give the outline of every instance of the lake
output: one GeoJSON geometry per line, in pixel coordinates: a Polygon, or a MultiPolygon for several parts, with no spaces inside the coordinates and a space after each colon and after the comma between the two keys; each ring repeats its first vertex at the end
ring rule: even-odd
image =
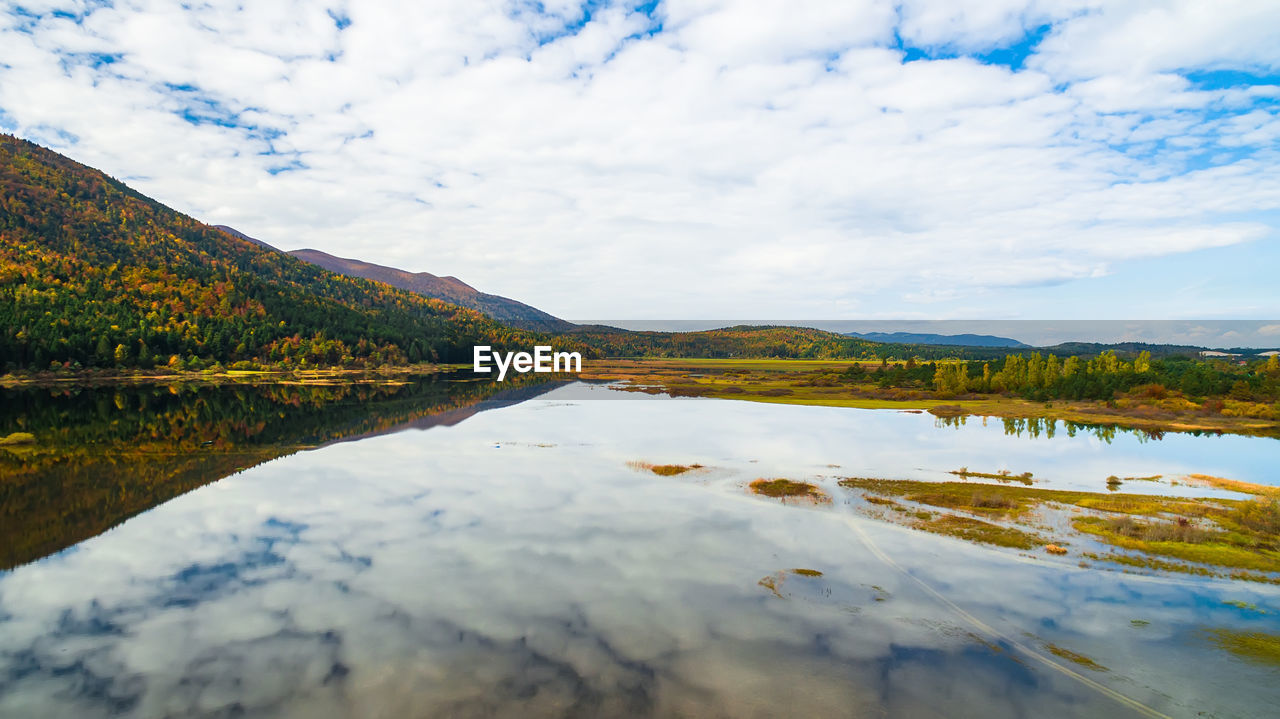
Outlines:
{"type": "Polygon", "coordinates": [[[1037,486],[1105,492],[1107,477],[1159,477],[1124,489],[1175,496],[1239,497],[1233,493],[1173,482],[1193,472],[1278,486],[1280,440],[1237,436],[1149,435],[1113,429],[985,421],[948,422],[925,414],[639,395],[581,383],[529,385],[509,390],[491,384],[438,377],[401,384],[4,390],[0,434],[29,430],[41,440],[31,449],[0,450],[0,514],[6,571],[0,572],[0,717],[537,717],[541,716],[928,717],[1272,716],[1280,697],[1278,667],[1223,650],[1214,631],[1280,633],[1280,586],[1185,575],[1134,573],[920,532],[865,515],[842,476],[948,481],[953,470],[1031,472],[1037,486]],[[813,482],[830,502],[781,501],[750,494],[749,481],[777,476],[813,482]],[[677,477],[656,476],[644,463],[702,465],[677,477]]]}

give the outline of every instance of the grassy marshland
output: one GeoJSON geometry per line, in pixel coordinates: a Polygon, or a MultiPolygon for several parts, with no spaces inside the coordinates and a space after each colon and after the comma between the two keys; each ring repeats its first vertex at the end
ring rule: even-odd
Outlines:
{"type": "Polygon", "coordinates": [[[1182,518],[1172,521],[1137,522],[1130,518],[1076,517],[1072,522],[1074,529],[1095,536],[1114,546],[1211,566],[1267,572],[1280,572],[1280,552],[1275,551],[1275,536],[1206,529],[1197,526],[1182,518]]]}
{"type": "Polygon", "coordinates": [[[970,541],[999,546],[1026,550],[1045,544],[1044,540],[1036,535],[1013,528],[1000,526],[976,519],[954,515],[944,514],[939,518],[910,525],[919,529],[933,533],[956,537],[970,541]]]}
{"type": "Polygon", "coordinates": [[[1036,510],[1087,512],[1070,518],[1069,525],[1074,531],[1123,550],[1141,554],[1114,553],[1102,556],[1090,551],[1081,555],[1088,559],[1150,569],[1278,583],[1280,567],[1280,499],[1239,500],[1162,497],[1147,495],[1088,492],[952,482],[929,482],[867,478],[847,478],[840,481],[841,486],[861,491],[867,503],[890,508],[898,514],[883,516],[911,527],[982,543],[1027,549],[1048,543],[1040,536],[982,520],[978,517],[1027,524],[1027,515],[1036,510]],[[912,522],[908,519],[913,510],[890,497],[913,503],[963,512],[969,516],[945,515],[938,520],[912,522]]]}

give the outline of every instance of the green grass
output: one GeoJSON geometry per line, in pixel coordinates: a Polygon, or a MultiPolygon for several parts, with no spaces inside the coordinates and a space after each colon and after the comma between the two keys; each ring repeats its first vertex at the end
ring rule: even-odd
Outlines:
{"type": "MultiPolygon", "coordinates": [[[[1078,507],[1121,516],[1078,516],[1071,519],[1071,527],[1113,546],[1140,554],[1082,555],[1087,558],[1149,569],[1280,584],[1280,549],[1276,530],[1280,525],[1280,502],[1269,500],[1230,500],[1089,492],[954,482],[930,482],[851,477],[840,480],[840,486],[860,491],[871,503],[891,506],[908,522],[913,510],[894,503],[894,497],[929,506],[963,511],[981,517],[996,517],[1015,521],[1044,502],[1078,507]],[[1235,570],[1228,574],[1216,570],[1235,570]]],[[[986,543],[1029,549],[1046,543],[1039,536],[972,518],[946,515],[938,519],[907,524],[915,528],[986,543]]],[[[933,519],[926,512],[919,519],[933,519]]]]}
{"type": "Polygon", "coordinates": [[[1267,572],[1280,572],[1280,554],[1272,550],[1244,546],[1229,541],[1236,538],[1227,533],[1211,532],[1179,536],[1178,530],[1170,529],[1167,523],[1154,523],[1134,531],[1112,524],[1112,520],[1096,517],[1077,517],[1071,522],[1075,529],[1098,537],[1114,546],[1213,566],[1267,572]]]}
{"type": "Polygon", "coordinates": [[[1135,494],[1105,494],[1081,491],[956,482],[933,482],[857,477],[840,479],[841,486],[905,499],[935,506],[974,512],[1018,515],[1044,502],[1052,502],[1126,514],[1152,515],[1175,513],[1191,516],[1206,516],[1214,512],[1226,515],[1226,507],[1234,507],[1242,503],[1231,500],[1170,498],[1135,494]]]}
{"type": "Polygon", "coordinates": [[[944,515],[936,519],[912,525],[922,530],[975,542],[1019,549],[1030,549],[1046,543],[1037,536],[1017,529],[1000,526],[972,518],[953,515],[944,515]]]}

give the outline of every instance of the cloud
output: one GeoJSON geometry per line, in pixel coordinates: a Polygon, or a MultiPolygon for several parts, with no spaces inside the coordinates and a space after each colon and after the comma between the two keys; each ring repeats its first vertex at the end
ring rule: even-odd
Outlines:
{"type": "MultiPolygon", "coordinates": [[[[190,6],[137,0],[108,6],[70,2],[10,7],[0,24],[0,125],[124,179],[139,189],[206,221],[229,224],[284,248],[307,247],[457,277],[569,317],[828,316],[832,309],[891,315],[908,298],[932,300],[933,311],[1001,306],[1003,289],[1100,277],[1118,262],[1273,238],[1280,193],[1275,142],[1280,124],[1274,78],[1280,51],[1264,40],[1273,2],[1217,4],[1208,18],[1190,2],[1163,5],[1091,2],[843,3],[816,11],[773,0],[748,3],[672,0],[652,6],[462,1],[412,7],[376,2],[344,4],[211,2],[190,6]],[[1026,62],[999,60],[1012,47],[1026,62]]],[[[1204,309],[1169,299],[1171,316],[1204,309]]]]}

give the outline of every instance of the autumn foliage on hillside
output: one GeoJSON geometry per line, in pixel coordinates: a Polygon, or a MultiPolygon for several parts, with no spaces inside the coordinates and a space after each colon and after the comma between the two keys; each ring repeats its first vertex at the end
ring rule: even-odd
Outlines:
{"type": "Polygon", "coordinates": [[[226,234],[168,208],[101,173],[34,144],[0,134],[0,370],[69,367],[196,367],[247,362],[286,367],[367,366],[426,361],[469,361],[473,343],[515,348],[532,345],[535,335],[501,326],[482,314],[375,282],[336,275],[291,257],[226,234]]]}
{"type": "Polygon", "coordinates": [[[874,359],[910,357],[939,358],[1003,356],[1011,350],[1007,348],[974,348],[881,343],[807,327],[741,325],[712,330],[683,332],[631,332],[591,328],[573,333],[574,338],[610,357],[697,358],[767,358],[801,359],[874,359]]]}

